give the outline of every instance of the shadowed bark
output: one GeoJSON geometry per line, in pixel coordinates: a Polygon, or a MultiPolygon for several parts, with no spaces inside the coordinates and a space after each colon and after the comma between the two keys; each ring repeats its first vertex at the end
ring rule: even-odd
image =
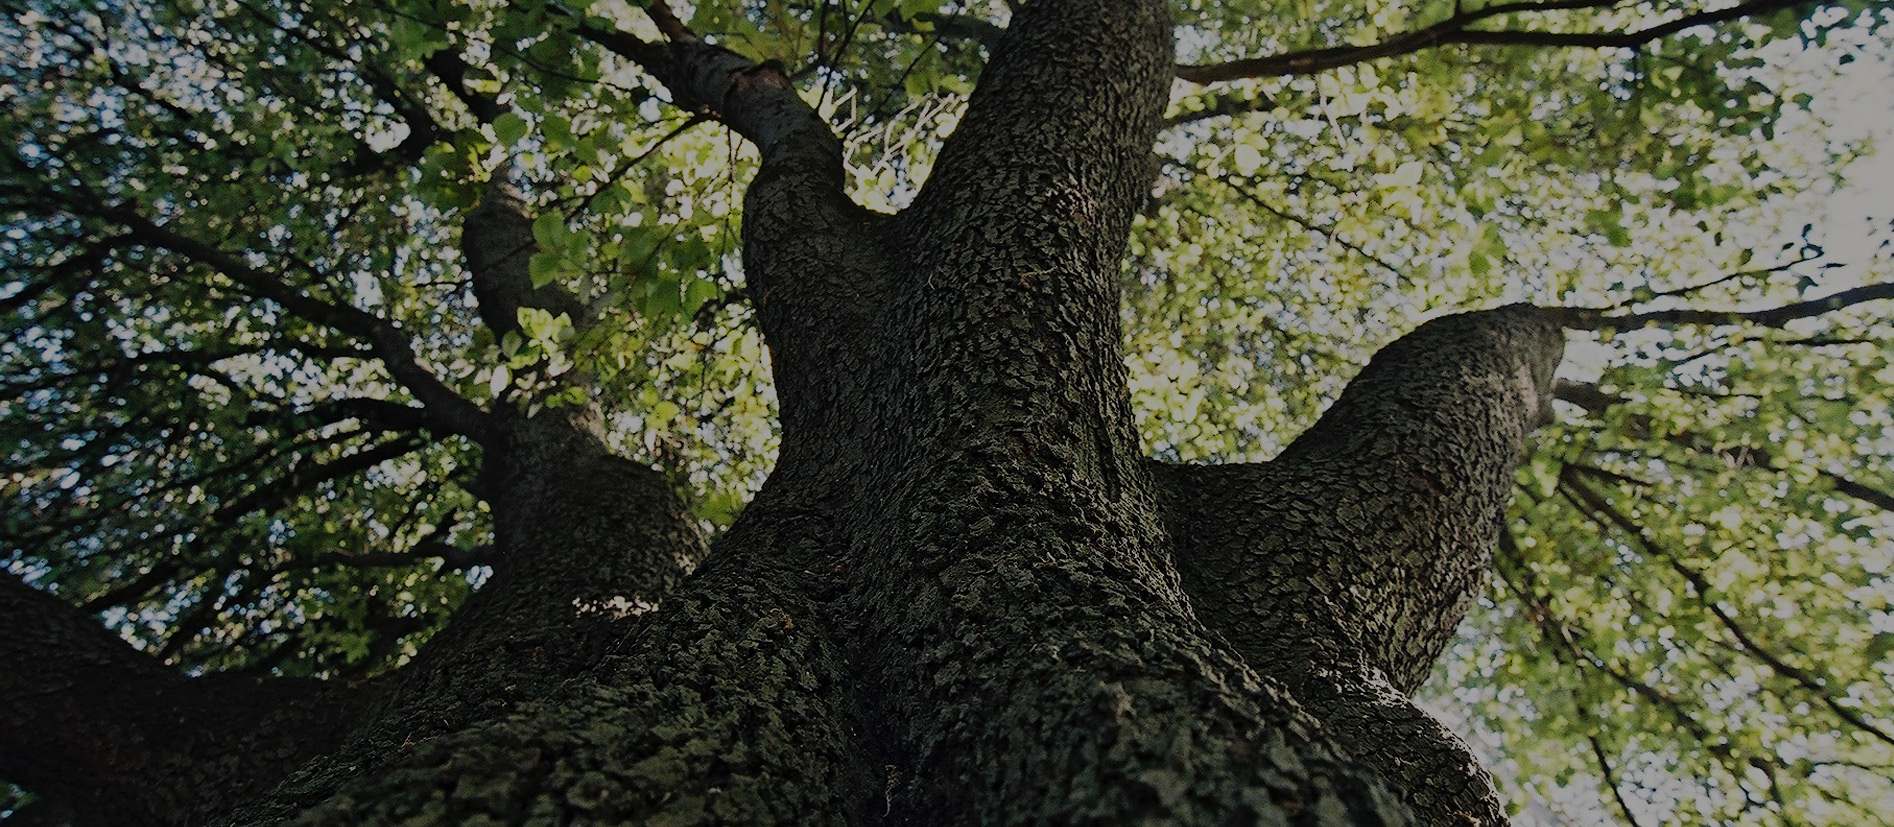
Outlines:
{"type": "MultiPolygon", "coordinates": [[[[503,399],[485,418],[478,489],[493,511],[495,552],[491,579],[459,609],[453,622],[409,664],[383,681],[376,704],[342,749],[301,769],[271,800],[246,809],[243,821],[288,816],[333,794],[338,785],[368,769],[379,768],[431,738],[468,729],[511,712],[524,701],[545,698],[592,671],[641,616],[655,610],[705,556],[705,545],[695,519],[662,473],[614,454],[604,443],[597,404],[587,403],[525,413],[503,399]]],[[[526,205],[517,191],[497,180],[465,221],[462,244],[482,317],[497,334],[518,329],[518,310],[532,308],[566,314],[581,331],[595,322],[588,310],[562,288],[532,285],[528,264],[535,249],[526,205]]],[[[575,373],[563,381],[586,381],[575,373]]]]}
{"type": "MultiPolygon", "coordinates": [[[[495,573],[444,633],[384,684],[346,743],[226,822],[317,825],[578,823],[747,824],[1439,824],[1503,822],[1488,782],[1459,743],[1406,699],[1446,642],[1483,570],[1523,440],[1542,415],[1561,341],[1556,327],[1527,307],[1436,320],[1383,351],[1328,414],[1274,463],[1225,467],[1163,467],[1141,456],[1120,349],[1119,269],[1131,217],[1149,196],[1150,154],[1174,70],[1170,20],[1161,0],[1039,0],[1021,7],[914,206],[894,217],[870,213],[846,197],[838,139],[778,71],[701,41],[655,4],[663,45],[577,23],[579,34],[632,59],[668,86],[676,103],[722,121],[758,146],[763,163],[745,198],[743,265],[781,400],[782,451],[763,490],[707,554],[688,511],[659,474],[607,451],[591,404],[522,413],[504,399],[462,431],[483,449],[480,491],[495,511],[495,573]]],[[[593,323],[571,294],[530,285],[531,223],[525,197],[496,185],[468,219],[462,242],[484,323],[504,334],[527,306],[593,323]]]]}
{"type": "Polygon", "coordinates": [[[45,802],[26,810],[42,823],[96,825],[199,823],[267,790],[300,761],[336,748],[345,723],[360,705],[359,693],[320,681],[223,676],[186,678],[102,628],[97,619],[0,571],[0,664],[0,775],[35,791],[45,802]]]}
{"type": "Polygon", "coordinates": [[[1164,467],[1184,582],[1203,621],[1238,648],[1253,667],[1287,682],[1293,694],[1337,735],[1354,761],[1377,768],[1427,823],[1451,823],[1463,813],[1484,823],[1504,823],[1505,813],[1485,774],[1461,742],[1408,700],[1448,642],[1488,570],[1526,435],[1549,414],[1553,372],[1563,350],[1563,333],[1536,308],[1513,307],[1434,320],[1381,351],[1324,417],[1271,462],[1253,465],[1164,467]]]}

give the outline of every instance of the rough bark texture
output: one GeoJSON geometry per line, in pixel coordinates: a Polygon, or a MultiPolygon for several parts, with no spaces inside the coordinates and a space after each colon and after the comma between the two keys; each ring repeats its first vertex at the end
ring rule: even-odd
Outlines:
{"type": "Polygon", "coordinates": [[[346,688],[315,681],[222,676],[190,680],[123,642],[94,619],[5,573],[0,575],[0,690],[0,775],[41,795],[43,801],[15,817],[22,823],[97,825],[201,823],[268,789],[301,761],[335,748],[360,699],[346,688]]]}
{"type": "Polygon", "coordinates": [[[1317,424],[1269,464],[1165,467],[1180,572],[1203,621],[1237,647],[1254,668],[1282,679],[1302,704],[1321,719],[1354,762],[1376,768],[1419,812],[1488,824],[1504,822],[1506,814],[1483,770],[1461,742],[1406,698],[1425,678],[1465,612],[1487,569],[1526,434],[1549,414],[1554,370],[1563,348],[1562,332],[1533,307],[1513,307],[1434,320],[1383,350],[1317,424]]]}
{"type": "MultiPolygon", "coordinates": [[[[1161,0],[1036,0],[1021,8],[921,196],[899,216],[874,215],[845,196],[839,142],[782,76],[670,27],[668,47],[600,31],[587,36],[642,63],[686,105],[716,115],[759,147],[764,164],[746,196],[744,251],[748,291],[771,349],[783,423],[780,462],[762,492],[707,555],[685,508],[657,474],[605,450],[590,407],[489,414],[477,429],[502,563],[448,631],[381,687],[347,743],[229,821],[312,825],[602,823],[703,824],[1498,824],[1505,816],[1466,747],[1406,699],[1446,643],[1484,569],[1522,443],[1544,412],[1561,344],[1558,328],[1528,307],[1438,319],[1385,349],[1322,420],[1273,463],[1221,467],[1163,466],[1141,457],[1120,352],[1118,269],[1131,216],[1148,196],[1148,158],[1172,73],[1171,25],[1161,0]],[[662,608],[621,617],[608,609],[613,597],[662,608]]],[[[499,186],[469,219],[463,244],[487,325],[503,333],[524,306],[585,315],[568,294],[529,285],[530,227],[520,198],[499,186]]],[[[183,682],[106,645],[93,668],[135,676],[125,692],[150,699],[183,682]]],[[[162,801],[137,803],[155,822],[187,823],[205,812],[162,801]]],[[[106,737],[140,724],[120,715],[106,737]]]]}

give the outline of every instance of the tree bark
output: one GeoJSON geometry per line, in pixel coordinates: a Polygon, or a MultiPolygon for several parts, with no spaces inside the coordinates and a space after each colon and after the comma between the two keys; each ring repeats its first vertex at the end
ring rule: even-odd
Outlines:
{"type": "Polygon", "coordinates": [[[1183,582],[1204,622],[1238,648],[1253,667],[1277,677],[1337,737],[1351,760],[1379,771],[1427,823],[1505,823],[1505,811],[1486,775],[1463,743],[1408,700],[1448,642],[1488,570],[1526,435],[1549,415],[1554,371],[1563,350],[1562,331],[1535,308],[1519,306],[1434,320],[1381,351],[1324,417],[1272,462],[1252,465],[1163,467],[1183,582]]]}
{"type": "MultiPolygon", "coordinates": [[[[1385,349],[1318,424],[1271,464],[1164,467],[1141,456],[1120,347],[1118,269],[1132,215],[1149,196],[1149,156],[1172,77],[1171,26],[1162,0],[1037,0],[1021,8],[919,198],[899,216],[874,215],[846,197],[839,142],[779,72],[699,41],[670,19],[668,47],[589,31],[659,75],[682,104],[704,109],[759,145],[763,165],[745,197],[746,286],[769,344],[781,408],[781,456],[763,490],[707,555],[688,512],[658,474],[607,452],[591,406],[487,414],[476,428],[500,557],[492,579],[420,656],[387,681],[347,743],[229,822],[314,825],[543,823],[760,824],[1499,824],[1506,816],[1466,748],[1406,699],[1444,646],[1482,574],[1525,436],[1543,415],[1562,341],[1557,326],[1529,307],[1438,319],[1385,349]]],[[[521,201],[497,190],[471,218],[463,242],[488,326],[510,330],[520,306],[582,312],[569,296],[522,282],[531,230],[521,201]]]]}
{"type": "MultiPolygon", "coordinates": [[[[638,618],[656,610],[706,555],[705,543],[694,516],[660,472],[616,455],[605,445],[598,404],[588,402],[523,413],[520,402],[500,400],[480,428],[482,455],[477,489],[493,510],[495,561],[489,581],[458,610],[453,621],[410,663],[383,681],[367,717],[338,751],[303,767],[269,800],[246,808],[239,821],[259,821],[288,816],[327,798],[349,779],[380,768],[429,739],[467,729],[510,713],[523,701],[545,698],[592,672],[638,618]]],[[[518,329],[518,310],[530,308],[565,314],[581,331],[595,322],[583,305],[558,286],[534,287],[528,265],[536,248],[525,201],[505,180],[496,180],[464,223],[462,244],[482,318],[497,336],[518,329]]],[[[576,372],[564,381],[586,381],[576,372]]]]}
{"type": "Polygon", "coordinates": [[[267,791],[300,762],[335,748],[350,716],[361,707],[360,693],[321,681],[220,676],[191,679],[175,672],[101,627],[97,619],[0,571],[0,664],[0,753],[0,775],[33,791],[44,800],[25,811],[41,822],[98,825],[201,823],[267,791]]]}

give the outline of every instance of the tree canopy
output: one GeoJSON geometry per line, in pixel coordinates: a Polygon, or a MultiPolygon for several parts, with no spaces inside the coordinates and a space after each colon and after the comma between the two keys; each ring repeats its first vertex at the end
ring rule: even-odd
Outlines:
{"type": "MultiPolygon", "coordinates": [[[[773,466],[778,402],[740,258],[743,191],[757,173],[756,148],[708,101],[649,70],[651,43],[688,34],[776,67],[840,136],[849,195],[877,210],[904,208],[921,188],[1015,3],[894,0],[693,3],[212,0],[4,0],[0,185],[0,530],[7,569],[185,672],[370,679],[410,659],[485,579],[496,531],[479,468],[478,411],[598,408],[611,447],[659,467],[709,535],[729,526],[773,466]],[[480,293],[487,238],[511,242],[531,288],[480,293]]],[[[1894,804],[1894,286],[1894,213],[1851,227],[1806,218],[1872,148],[1837,79],[1894,79],[1893,13],[1877,2],[1532,0],[1500,2],[1176,2],[1177,78],[1121,278],[1133,393],[1145,446],[1161,460],[1265,460],[1317,417],[1374,350],[1429,317],[1516,301],[1558,308],[1576,343],[1559,377],[1557,421],[1539,432],[1518,482],[1490,586],[1427,688],[1433,706],[1469,726],[1516,812],[1641,824],[1884,824],[1894,804]],[[1831,254],[1845,235],[1870,253],[1831,254]]],[[[582,609],[636,615],[653,607],[637,599],[582,609]]]]}

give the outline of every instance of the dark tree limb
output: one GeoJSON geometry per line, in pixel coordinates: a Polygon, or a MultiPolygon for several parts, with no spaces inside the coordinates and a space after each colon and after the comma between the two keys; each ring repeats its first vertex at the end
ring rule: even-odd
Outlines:
{"type": "Polygon", "coordinates": [[[411,431],[431,428],[436,423],[428,417],[426,409],[388,400],[364,397],[352,397],[324,402],[299,416],[325,424],[335,424],[352,419],[360,423],[365,430],[382,431],[411,431]]]}
{"type": "Polygon", "coordinates": [[[232,677],[185,678],[107,631],[94,618],[27,584],[9,572],[0,575],[0,664],[0,774],[49,799],[87,825],[151,824],[176,825],[198,823],[268,789],[281,775],[306,758],[334,748],[337,732],[359,701],[346,688],[310,681],[232,677]]]}
{"type": "Polygon", "coordinates": [[[639,65],[669,90],[677,107],[720,121],[758,147],[762,165],[745,193],[743,235],[747,292],[773,350],[788,451],[802,433],[835,428],[825,401],[846,394],[863,371],[863,339],[881,313],[880,286],[886,268],[884,218],[859,206],[846,194],[841,142],[829,124],[797,94],[782,66],[758,62],[704,41],[686,27],[662,1],[644,5],[668,43],[648,43],[624,32],[578,23],[575,33],[639,65]]]}
{"type": "Polygon", "coordinates": [[[1281,679],[1364,762],[1381,769],[1427,823],[1442,823],[1454,812],[1501,823],[1505,810],[1466,746],[1408,700],[1449,640],[1485,574],[1527,435],[1546,418],[1564,337],[1539,309],[1517,306],[1437,319],[1382,349],[1323,417],[1271,463],[1225,466],[1162,467],[1182,582],[1202,620],[1234,645],[1257,670],[1281,679]]]}
{"type": "Polygon", "coordinates": [[[520,330],[518,311],[527,308],[542,309],[555,316],[565,315],[578,333],[582,333],[593,325],[595,318],[586,305],[557,282],[535,287],[530,273],[530,259],[539,250],[533,235],[533,220],[523,196],[501,176],[495,176],[475,209],[468,213],[462,224],[461,249],[467,263],[482,322],[499,338],[520,330]]]}
{"type": "Polygon", "coordinates": [[[1779,329],[1795,320],[1814,317],[1867,302],[1894,298],[1894,283],[1883,283],[1842,290],[1828,296],[1757,311],[1724,311],[1681,308],[1633,313],[1617,313],[1610,309],[1564,308],[1547,309],[1550,317],[1566,328],[1580,330],[1622,330],[1653,326],[1692,325],[1712,326],[1750,324],[1779,329]]]}
{"type": "MultiPolygon", "coordinates": [[[[297,26],[284,26],[280,15],[250,2],[240,2],[236,5],[257,22],[283,33],[286,38],[305,45],[362,79],[377,100],[387,105],[408,129],[409,134],[395,147],[378,153],[358,138],[355,156],[340,165],[341,176],[347,177],[384,168],[395,162],[411,164],[419,160],[426,148],[443,139],[445,132],[424,104],[403,90],[400,84],[381,67],[373,63],[352,58],[346,46],[323,36],[316,31],[317,21],[299,17],[297,26]]],[[[312,114],[322,111],[312,106],[312,114]]]]}
{"type": "MultiPolygon", "coordinates": [[[[1668,442],[1698,453],[1719,457],[1742,468],[1758,468],[1781,472],[1790,470],[1778,465],[1776,453],[1765,446],[1747,446],[1725,447],[1708,443],[1693,434],[1681,432],[1667,435],[1668,442]]],[[[1629,402],[1627,398],[1618,394],[1604,392],[1595,385],[1561,380],[1555,385],[1555,399],[1573,404],[1596,416],[1612,406],[1629,402]]],[[[1838,492],[1883,509],[1894,512],[1894,493],[1860,481],[1844,474],[1826,469],[1816,468],[1815,473],[1827,481],[1838,492]]],[[[1638,418],[1629,423],[1633,434],[1648,434],[1651,426],[1647,418],[1638,418]]]]}
{"type": "Polygon", "coordinates": [[[473,91],[467,82],[466,74],[471,67],[459,53],[444,49],[435,52],[424,60],[423,64],[481,123],[490,123],[508,110],[494,95],[473,91]]]}
{"type": "Polygon", "coordinates": [[[1369,45],[1321,48],[1214,64],[1178,67],[1177,77],[1194,83],[1209,84],[1246,78],[1314,74],[1358,63],[1421,52],[1449,45],[1481,45],[1574,48],[1633,48],[1697,26],[1733,21],[1808,4],[1813,0],[1753,0],[1723,9],[1700,11],[1636,31],[1575,33],[1519,30],[1491,30],[1472,28],[1474,23],[1500,16],[1567,10],[1611,8],[1623,0],[1530,0],[1526,2],[1509,2],[1459,11],[1444,21],[1369,45]]]}
{"type": "Polygon", "coordinates": [[[1607,527],[1614,528],[1632,540],[1648,554],[1664,561],[1673,572],[1683,579],[1698,602],[1738,644],[1741,651],[1811,695],[1839,719],[1860,732],[1894,747],[1894,735],[1857,711],[1841,705],[1823,678],[1787,662],[1759,642],[1714,595],[1714,591],[1702,573],[1685,564],[1668,548],[1658,543],[1645,528],[1595,490],[1568,475],[1560,481],[1592,519],[1607,527]]]}
{"type": "Polygon", "coordinates": [[[1151,149],[1169,92],[1168,64],[1173,52],[1167,10],[1160,4],[1128,0],[1076,4],[1047,0],[1022,8],[986,68],[955,133],[945,143],[923,191],[902,217],[917,230],[915,242],[939,247],[999,247],[1003,250],[1062,249],[1080,258],[1078,262],[1040,261],[1039,267],[1105,266],[1121,255],[1131,213],[1145,201],[1152,174],[1151,149]]]}
{"type": "Polygon", "coordinates": [[[1599,769],[1604,782],[1626,823],[1632,827],[1642,827],[1641,822],[1635,817],[1624,794],[1616,773],[1611,764],[1610,758],[1596,734],[1588,734],[1586,737],[1596,765],[1599,769]]]}
{"type": "Polygon", "coordinates": [[[987,20],[964,14],[921,13],[905,19],[892,12],[879,19],[880,25],[889,31],[907,34],[925,35],[944,41],[971,41],[990,49],[995,47],[1002,41],[1006,29],[987,20]]]}
{"type": "Polygon", "coordinates": [[[498,560],[496,549],[491,545],[468,548],[437,541],[422,541],[406,552],[348,552],[338,551],[304,563],[274,567],[270,571],[283,571],[299,568],[317,568],[329,565],[351,568],[395,567],[410,566],[421,560],[435,559],[440,561],[443,570],[456,571],[482,566],[493,566],[498,560]]]}
{"type": "Polygon", "coordinates": [[[210,515],[213,523],[222,524],[248,513],[280,507],[300,494],[312,492],[317,486],[363,473],[383,463],[415,452],[425,447],[425,442],[414,438],[399,438],[306,466],[300,463],[289,469],[279,478],[262,483],[243,496],[221,506],[210,515]]]}
{"type": "MultiPolygon", "coordinates": [[[[414,660],[388,679],[384,690],[342,749],[305,769],[263,807],[280,815],[299,810],[334,794],[337,785],[366,767],[380,767],[401,758],[414,743],[504,718],[526,701],[546,698],[585,677],[642,616],[663,604],[706,554],[698,523],[661,473],[612,454],[602,442],[595,406],[552,408],[530,417],[510,413],[496,418],[497,433],[483,451],[481,490],[493,506],[494,544],[477,559],[493,567],[492,578],[457,611],[452,624],[435,636],[414,660]]],[[[443,560],[454,563],[453,552],[443,552],[443,560]]]]}
{"type": "Polygon", "coordinates": [[[409,338],[397,326],[376,315],[351,306],[327,302],[306,293],[277,276],[251,267],[227,252],[157,223],[124,205],[96,210],[95,215],[126,227],[134,239],[177,254],[220,273],[251,294],[276,303],[297,316],[360,339],[372,348],[394,379],[415,396],[444,430],[479,440],[488,437],[488,418],[486,412],[445,384],[420,361],[409,338]]]}
{"type": "Polygon", "coordinates": [[[628,33],[580,22],[574,33],[636,63],[669,90],[677,107],[716,118],[753,143],[762,155],[765,171],[758,175],[807,176],[833,196],[842,196],[841,143],[829,125],[797,95],[782,67],[753,60],[702,40],[682,24],[663,2],[651,2],[645,9],[669,40],[663,44],[646,42],[628,33]]]}
{"type": "Polygon", "coordinates": [[[215,348],[190,348],[171,350],[149,350],[75,364],[65,362],[63,370],[34,369],[29,374],[0,380],[0,391],[12,394],[47,389],[74,382],[108,384],[124,382],[138,377],[143,370],[155,366],[173,367],[188,375],[206,376],[228,386],[231,382],[220,372],[211,371],[210,366],[224,360],[267,353],[277,350],[292,350],[301,355],[322,359],[374,358],[374,352],[351,345],[325,345],[277,340],[215,348]]]}
{"type": "Polygon", "coordinates": [[[743,551],[725,546],[708,569],[684,588],[661,617],[626,619],[627,651],[604,658],[590,679],[542,691],[516,711],[477,726],[452,729],[440,737],[395,746],[390,767],[358,776],[338,795],[264,808],[242,823],[272,823],[286,815],[296,827],[353,827],[361,824],[510,822],[520,813],[609,824],[736,823],[751,825],[855,825],[881,822],[894,779],[863,758],[857,743],[859,727],[842,714],[849,683],[817,608],[803,594],[808,574],[784,569],[753,578],[729,562],[743,551]]]}
{"type": "Polygon", "coordinates": [[[1632,677],[1622,668],[1582,644],[1583,631],[1559,617],[1548,603],[1545,592],[1527,567],[1515,564],[1520,558],[1518,549],[1510,534],[1502,533],[1501,579],[1504,586],[1530,610],[1528,616],[1556,661],[1577,670],[1587,670],[1602,674],[1620,688],[1667,715],[1672,723],[1688,733],[1700,748],[1716,751],[1719,741],[1706,724],[1674,694],[1632,677]]]}

